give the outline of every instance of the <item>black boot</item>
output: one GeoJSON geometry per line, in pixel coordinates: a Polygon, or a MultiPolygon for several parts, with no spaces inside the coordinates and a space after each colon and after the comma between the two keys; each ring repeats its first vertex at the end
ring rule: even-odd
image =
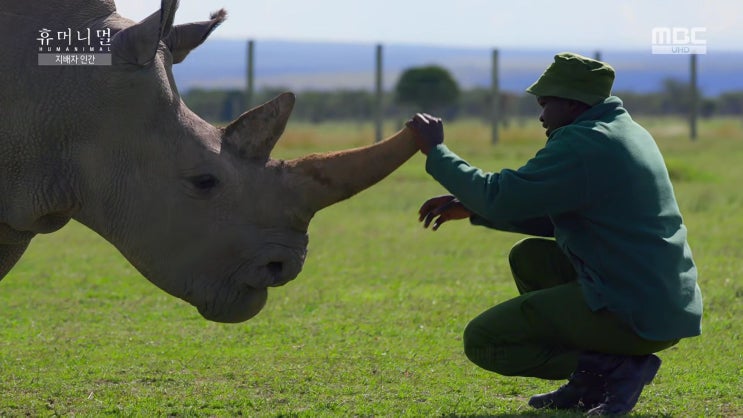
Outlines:
{"type": "Polygon", "coordinates": [[[575,372],[571,374],[566,384],[552,392],[532,396],[527,404],[537,409],[547,408],[554,409],[577,409],[583,411],[587,411],[597,406],[603,402],[605,397],[605,377],[599,372],[604,365],[602,358],[598,357],[593,353],[581,353],[578,361],[578,365],[575,372]]]}
{"type": "MultiPolygon", "coordinates": [[[[592,416],[627,414],[634,408],[645,385],[649,384],[653,379],[661,365],[661,359],[652,354],[643,356],[625,356],[619,365],[606,375],[606,395],[604,400],[594,408],[589,410],[587,415],[592,416]]],[[[606,356],[616,358],[617,356],[606,356]]]]}

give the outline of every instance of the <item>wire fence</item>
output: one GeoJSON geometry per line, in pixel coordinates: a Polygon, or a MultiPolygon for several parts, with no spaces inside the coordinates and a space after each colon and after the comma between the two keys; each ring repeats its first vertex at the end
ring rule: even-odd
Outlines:
{"type": "MultiPolygon", "coordinates": [[[[499,128],[510,119],[535,114],[534,98],[524,95],[523,89],[532,83],[552,61],[553,52],[451,48],[430,46],[394,45],[322,44],[250,40],[228,44],[218,41],[216,50],[205,49],[203,55],[190,58],[193,67],[183,72],[179,85],[187,91],[189,105],[205,105],[208,90],[214,95],[212,109],[219,108],[214,118],[227,119],[280,90],[294,90],[300,97],[295,115],[314,121],[336,118],[356,117],[375,121],[377,139],[382,137],[381,123],[384,119],[410,110],[396,102],[394,95],[395,84],[405,69],[426,65],[438,65],[450,71],[464,92],[456,102],[443,111],[453,117],[459,115],[480,117],[492,124],[492,141],[497,143],[499,128]],[[212,74],[221,73],[222,86],[204,83],[208,75],[197,73],[200,65],[212,74]],[[203,83],[193,82],[200,77],[203,83]]],[[[610,63],[617,70],[614,91],[634,114],[682,116],[688,120],[690,138],[697,138],[697,118],[722,115],[738,116],[743,114],[743,82],[738,75],[743,73],[743,54],[734,53],[654,55],[647,51],[575,51],[610,63]]]]}

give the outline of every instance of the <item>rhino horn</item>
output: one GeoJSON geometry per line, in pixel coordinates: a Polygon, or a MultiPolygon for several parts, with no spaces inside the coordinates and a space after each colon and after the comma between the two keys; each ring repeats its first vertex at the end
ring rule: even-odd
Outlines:
{"type": "Polygon", "coordinates": [[[267,160],[276,143],[284,131],[295,102],[295,96],[291,93],[283,93],[270,101],[254,108],[244,113],[223,129],[223,145],[227,150],[240,157],[263,161],[267,160]]]}
{"type": "Polygon", "coordinates": [[[297,175],[294,179],[306,207],[314,212],[348,198],[380,181],[412,157],[418,149],[410,129],[406,128],[380,142],[368,146],[335,152],[312,154],[285,162],[289,170],[297,175]]]}
{"type": "Polygon", "coordinates": [[[154,58],[158,48],[160,40],[164,39],[169,33],[172,27],[175,14],[178,4],[178,0],[162,0],[161,9],[141,21],[118,32],[111,40],[112,50],[112,60],[114,64],[128,63],[143,66],[151,62],[154,58]]]}
{"type": "Polygon", "coordinates": [[[166,38],[165,42],[172,54],[174,64],[182,62],[191,51],[204,42],[214,29],[216,29],[227,17],[227,13],[223,8],[211,15],[210,20],[179,25],[174,26],[166,38]]]}

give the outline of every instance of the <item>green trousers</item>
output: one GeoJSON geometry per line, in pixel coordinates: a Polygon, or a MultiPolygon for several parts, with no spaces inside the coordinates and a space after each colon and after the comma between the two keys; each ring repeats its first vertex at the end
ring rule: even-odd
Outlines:
{"type": "Polygon", "coordinates": [[[482,368],[507,376],[525,376],[549,379],[566,379],[576,369],[578,355],[583,351],[593,351],[623,355],[644,355],[660,351],[675,344],[679,341],[650,341],[637,336],[629,326],[606,310],[591,311],[585,302],[572,265],[553,240],[541,238],[527,238],[515,244],[509,255],[511,270],[520,296],[506,301],[487,310],[475,318],[467,326],[463,335],[465,353],[470,360],[482,368]]]}

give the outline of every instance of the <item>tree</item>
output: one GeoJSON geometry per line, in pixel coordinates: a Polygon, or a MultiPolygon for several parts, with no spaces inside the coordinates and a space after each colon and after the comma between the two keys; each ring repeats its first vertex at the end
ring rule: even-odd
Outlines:
{"type": "Polygon", "coordinates": [[[458,84],[446,69],[436,66],[427,66],[425,67],[412,68],[403,72],[395,88],[395,102],[399,104],[412,105],[423,111],[432,112],[441,112],[445,106],[454,105],[459,96],[460,92],[458,84]]]}
{"type": "Polygon", "coordinates": [[[743,91],[730,91],[732,92],[727,92],[720,95],[718,101],[718,106],[717,110],[718,114],[727,115],[739,115],[743,114],[743,91]]]}
{"type": "MultiPolygon", "coordinates": [[[[687,82],[668,78],[663,81],[663,88],[662,92],[664,100],[663,103],[663,108],[665,113],[676,114],[688,114],[691,110],[693,103],[693,95],[691,89],[691,84],[687,82]]],[[[695,93],[696,97],[701,99],[703,94],[697,89],[695,93]]]]}

